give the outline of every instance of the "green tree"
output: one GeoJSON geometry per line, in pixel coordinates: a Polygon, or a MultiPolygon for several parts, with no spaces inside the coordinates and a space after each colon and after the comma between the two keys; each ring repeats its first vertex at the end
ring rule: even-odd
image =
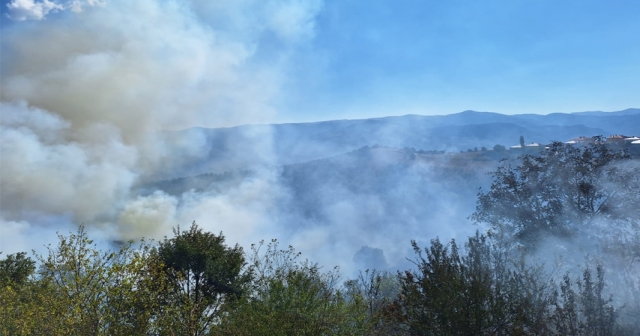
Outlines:
{"type": "Polygon", "coordinates": [[[266,245],[266,251],[260,251],[265,244],[253,245],[250,265],[254,278],[252,293],[236,303],[212,333],[224,335],[365,335],[364,306],[359,302],[350,302],[337,286],[340,277],[337,268],[324,273],[319,266],[306,260],[302,261],[297,259],[301,256],[290,245],[288,249],[279,250],[277,240],[266,245]]]}
{"type": "Polygon", "coordinates": [[[583,147],[575,147],[555,141],[549,149],[536,155],[521,155],[519,165],[514,167],[505,163],[493,173],[493,182],[488,192],[480,191],[477,202],[476,210],[470,218],[477,223],[490,225],[494,234],[507,239],[513,239],[532,248],[544,234],[567,237],[581,232],[587,234],[594,224],[606,222],[608,227],[617,227],[640,224],[640,176],[631,168],[624,164],[631,158],[626,153],[612,150],[599,142],[583,147]]]}
{"type": "MultiPolygon", "coordinates": [[[[5,286],[0,294],[0,334],[5,335],[136,335],[148,333],[163,334],[156,324],[164,319],[160,312],[160,304],[158,300],[168,288],[159,273],[160,268],[153,258],[152,248],[144,242],[134,246],[130,243],[125,244],[115,251],[100,251],[85,233],[84,228],[80,227],[77,232],[68,236],[59,235],[59,242],[57,246],[48,248],[48,254],[44,256],[35,256],[39,264],[37,275],[19,287],[5,286]]],[[[28,262],[29,268],[34,264],[28,262]]]]}
{"type": "Polygon", "coordinates": [[[558,334],[575,336],[582,335],[632,335],[637,334],[637,329],[635,332],[630,330],[626,331],[620,328],[616,323],[618,312],[612,305],[612,296],[605,298],[603,292],[605,287],[604,270],[600,264],[596,266],[596,278],[594,282],[592,271],[588,268],[584,269],[581,280],[574,281],[577,286],[576,290],[569,274],[565,274],[560,285],[560,293],[556,292],[553,303],[554,313],[549,319],[558,334]]]}
{"type": "Polygon", "coordinates": [[[19,252],[21,253],[11,254],[0,261],[0,335],[25,335],[30,333],[30,321],[20,320],[22,315],[29,319],[33,314],[30,303],[30,295],[33,291],[31,284],[30,278],[35,272],[35,263],[31,258],[27,257],[25,252],[19,252]]]}
{"type": "Polygon", "coordinates": [[[19,252],[19,253],[7,255],[5,259],[0,260],[0,287],[2,287],[11,284],[19,285],[24,284],[35,271],[35,261],[28,257],[26,257],[26,252],[19,252]]]}
{"type": "Polygon", "coordinates": [[[415,263],[418,270],[399,273],[401,289],[398,299],[389,310],[402,329],[409,335],[496,335],[541,334],[547,331],[546,320],[548,313],[547,308],[552,298],[549,284],[538,279],[539,269],[528,267],[523,263],[510,264],[511,256],[503,249],[496,246],[484,235],[477,234],[469,239],[461,252],[454,240],[448,245],[444,245],[437,239],[432,240],[430,247],[424,249],[424,254],[414,241],[412,245],[417,256],[415,263]]]}
{"type": "Polygon", "coordinates": [[[241,297],[251,279],[251,274],[243,271],[246,264],[243,249],[237,245],[233,247],[225,246],[225,238],[222,233],[217,236],[211,233],[202,231],[194,222],[188,231],[180,231],[179,227],[173,231],[175,235],[172,239],[165,238],[158,246],[158,255],[172,284],[171,298],[172,304],[180,309],[172,323],[173,327],[179,334],[190,335],[204,335],[214,323],[218,321],[225,306],[241,297]]]}
{"type": "Polygon", "coordinates": [[[364,309],[364,312],[360,312],[359,319],[367,335],[391,335],[396,334],[402,330],[397,328],[388,310],[399,293],[400,289],[400,283],[396,274],[385,271],[370,270],[368,269],[359,274],[357,278],[345,282],[345,295],[355,308],[364,309]]]}
{"type": "Polygon", "coordinates": [[[519,139],[519,142],[522,150],[526,149],[525,148],[525,141],[523,136],[521,135],[519,139]]]}

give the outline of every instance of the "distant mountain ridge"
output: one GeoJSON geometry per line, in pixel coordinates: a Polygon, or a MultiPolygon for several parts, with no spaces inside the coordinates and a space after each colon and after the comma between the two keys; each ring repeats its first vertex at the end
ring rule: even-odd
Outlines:
{"type": "Polygon", "coordinates": [[[364,119],[261,125],[248,125],[226,128],[193,128],[175,132],[166,132],[174,139],[197,138],[204,142],[204,149],[177,173],[182,176],[213,172],[218,173],[235,169],[244,169],[259,165],[278,165],[309,161],[348,152],[366,146],[381,145],[399,148],[411,147],[415,149],[457,151],[483,147],[490,148],[497,144],[508,146],[518,144],[519,136],[524,136],[526,142],[548,143],[552,141],[566,141],[574,137],[618,134],[640,135],[640,108],[631,108],[622,111],[608,112],[597,111],[569,113],[553,113],[545,115],[525,114],[508,115],[491,112],[463,111],[455,114],[434,116],[408,115],[364,119]]]}
{"type": "Polygon", "coordinates": [[[580,114],[597,115],[601,115],[599,116],[612,114],[621,115],[634,115],[640,114],[640,109],[634,108],[630,108],[620,111],[611,112],[595,111],[577,112],[571,113],[574,114],[580,114]]]}

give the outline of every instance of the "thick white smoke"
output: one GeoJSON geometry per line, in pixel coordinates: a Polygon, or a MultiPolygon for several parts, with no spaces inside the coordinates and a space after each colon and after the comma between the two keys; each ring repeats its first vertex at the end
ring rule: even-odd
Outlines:
{"type": "MultiPolygon", "coordinates": [[[[261,178],[244,184],[227,196],[189,193],[179,197],[158,193],[140,197],[131,190],[139,183],[150,179],[207,150],[205,141],[200,138],[180,143],[167,143],[158,131],[198,126],[214,127],[273,121],[295,49],[313,36],[314,20],[322,5],[319,0],[228,1],[116,0],[105,1],[89,0],[85,1],[13,0],[7,4],[9,22],[3,24],[1,42],[2,53],[0,93],[1,105],[0,249],[8,253],[34,248],[25,238],[36,232],[50,232],[53,227],[64,232],[71,225],[86,224],[113,233],[112,238],[158,237],[169,233],[172,226],[198,220],[208,229],[228,233],[230,242],[243,241],[263,223],[278,187],[271,184],[272,172],[265,172],[261,178]],[[265,41],[277,40],[275,51],[263,52],[265,41]]],[[[270,137],[267,131],[257,142],[268,162],[270,137]]]]}

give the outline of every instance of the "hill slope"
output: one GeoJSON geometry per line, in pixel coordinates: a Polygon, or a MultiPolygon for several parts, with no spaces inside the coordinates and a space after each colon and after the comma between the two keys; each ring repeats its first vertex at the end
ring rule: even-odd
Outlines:
{"type": "Polygon", "coordinates": [[[640,135],[640,108],[615,112],[554,113],[547,115],[505,115],[496,113],[468,111],[444,116],[427,116],[411,115],[355,120],[341,120],[307,123],[260,125],[247,125],[229,128],[206,129],[202,128],[193,128],[177,132],[167,132],[166,136],[173,141],[196,138],[203,141],[203,150],[195,154],[172,177],[212,172],[221,173],[225,171],[263,165],[277,165],[297,163],[337,155],[366,146],[381,145],[399,148],[412,147],[416,149],[458,151],[476,147],[493,147],[496,143],[508,146],[517,144],[521,134],[527,142],[548,143],[553,140],[564,141],[574,137],[617,134],[640,135]]]}

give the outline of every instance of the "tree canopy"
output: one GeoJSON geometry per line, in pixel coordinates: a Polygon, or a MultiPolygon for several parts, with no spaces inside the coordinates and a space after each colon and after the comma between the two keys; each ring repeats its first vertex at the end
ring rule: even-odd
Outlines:
{"type": "Polygon", "coordinates": [[[493,183],[488,191],[480,190],[475,211],[470,218],[477,223],[489,224],[495,234],[515,239],[525,245],[535,246],[538,239],[544,234],[565,237],[591,230],[594,224],[606,222],[608,226],[640,224],[640,179],[637,173],[630,165],[632,161],[627,153],[612,149],[598,141],[582,147],[556,142],[551,144],[547,150],[535,155],[528,154],[520,157],[520,163],[515,166],[505,162],[493,174],[493,183]]]}
{"type": "Polygon", "coordinates": [[[183,306],[188,308],[181,312],[181,322],[176,325],[187,325],[188,334],[199,335],[209,329],[215,320],[219,318],[219,313],[225,305],[239,298],[251,279],[251,273],[243,272],[246,264],[243,249],[237,245],[230,247],[225,244],[225,238],[222,234],[216,235],[209,232],[204,232],[194,222],[188,230],[182,232],[179,227],[174,230],[174,237],[170,239],[166,238],[158,246],[158,255],[173,286],[173,294],[177,300],[184,302],[183,306]]]}
{"type": "Polygon", "coordinates": [[[11,283],[19,285],[27,281],[28,277],[34,273],[35,269],[35,262],[31,258],[27,257],[25,252],[20,252],[18,253],[9,255],[4,259],[0,260],[0,286],[11,283]]]}

